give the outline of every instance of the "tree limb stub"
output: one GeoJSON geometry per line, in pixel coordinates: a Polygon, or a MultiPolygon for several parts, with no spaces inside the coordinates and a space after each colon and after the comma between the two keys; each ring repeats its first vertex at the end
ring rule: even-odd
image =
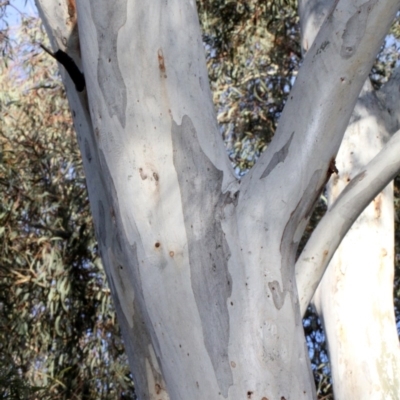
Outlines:
{"type": "Polygon", "coordinates": [[[77,91],[82,92],[85,87],[85,81],[84,74],[80,71],[75,62],[69,55],[60,49],[53,53],[43,45],[39,44],[41,48],[54,58],[61,64],[62,64],[68,73],[71,79],[74,83],[77,91]]]}

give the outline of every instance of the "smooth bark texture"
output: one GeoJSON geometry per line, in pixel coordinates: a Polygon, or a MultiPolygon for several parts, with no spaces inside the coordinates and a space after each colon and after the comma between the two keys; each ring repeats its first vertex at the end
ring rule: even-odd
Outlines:
{"type": "Polygon", "coordinates": [[[316,397],[305,344],[295,280],[294,265],[296,249],[314,204],[329,177],[329,162],[336,154],[356,100],[397,8],[397,2],[339,2],[326,21],[304,62],[273,141],[254,168],[240,183],[234,175],[217,127],[208,81],[203,47],[194,1],[174,0],[149,4],[138,1],[78,1],[79,31],[65,28],[76,17],[70,0],[66,3],[38,0],[53,45],[65,47],[67,54],[77,46],[73,32],[79,37],[87,91],[78,96],[68,77],[66,83],[87,174],[89,194],[101,254],[110,284],[138,393],[139,399],[312,399],[316,397]]]}
{"type": "MultiPolygon", "coordinates": [[[[359,223],[364,223],[364,230],[358,240],[350,243],[352,258],[354,257],[356,245],[361,242],[359,257],[363,254],[375,252],[377,240],[381,241],[384,247],[393,248],[394,230],[389,228],[393,223],[393,205],[392,186],[388,187],[390,193],[384,191],[378,196],[380,187],[375,186],[375,181],[380,181],[382,186],[390,183],[397,174],[400,168],[400,131],[398,131],[370,163],[358,165],[357,169],[353,167],[353,162],[341,163],[343,173],[345,177],[341,183],[342,190],[335,188],[337,192],[329,196],[332,205],[315,229],[296,264],[297,283],[299,288],[305,288],[301,291],[300,300],[301,313],[304,314],[329,263],[350,227],[354,229],[361,229],[359,224],[353,225],[354,221],[370,203],[375,200],[371,207],[375,210],[374,219],[380,220],[383,212],[388,212],[386,229],[377,229],[366,223],[364,216],[360,219],[359,223]],[[362,239],[366,239],[371,228],[376,233],[373,240],[364,243],[362,239]],[[349,181],[348,165],[351,165],[351,172],[356,175],[349,181]],[[383,206],[382,201],[385,196],[390,198],[383,206]]],[[[385,281],[388,289],[376,293],[391,293],[391,288],[393,284],[393,249],[391,249],[391,262],[383,268],[388,271],[392,281],[385,281]]],[[[393,314],[393,297],[391,297],[389,304],[393,314]]],[[[357,292],[353,286],[352,293],[355,297],[359,296],[357,292]]],[[[359,274],[360,283],[366,274],[359,274]]],[[[369,264],[373,264],[371,256],[367,258],[369,264]]],[[[396,332],[394,319],[394,324],[390,329],[396,332]]],[[[388,255],[389,251],[383,251],[384,257],[388,255]]],[[[378,228],[385,223],[379,221],[378,228]]],[[[370,121],[364,121],[371,126],[370,121]]],[[[357,264],[362,264],[358,260],[357,264]]]]}
{"type": "MultiPolygon", "coordinates": [[[[327,189],[329,209],[313,233],[296,265],[297,282],[299,289],[301,310],[303,315],[319,283],[318,289],[314,298],[314,303],[324,325],[328,346],[335,398],[340,399],[358,398],[363,399],[397,399],[400,391],[399,373],[400,369],[400,353],[393,307],[394,239],[393,186],[389,185],[380,194],[374,182],[378,180],[388,184],[400,168],[400,131],[393,137],[380,153],[382,147],[388,137],[388,132],[392,133],[398,128],[390,116],[395,115],[398,110],[389,110],[379,101],[370,84],[367,80],[357,102],[351,121],[347,129],[336,160],[337,174],[333,174],[327,189]],[[356,218],[373,199],[371,203],[352,226],[356,218]],[[321,278],[330,260],[329,266],[320,284],[321,278]],[[342,239],[351,226],[350,232],[342,239]]],[[[332,5],[333,1],[315,1],[308,0],[300,3],[304,47],[311,43],[332,5]]]]}

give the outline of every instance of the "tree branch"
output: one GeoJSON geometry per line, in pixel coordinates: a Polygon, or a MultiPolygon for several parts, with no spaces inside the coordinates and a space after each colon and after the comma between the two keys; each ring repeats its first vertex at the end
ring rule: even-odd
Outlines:
{"type": "Polygon", "coordinates": [[[327,267],[336,250],[349,229],[365,208],[396,175],[400,169],[400,129],[393,136],[378,155],[367,165],[363,171],[353,178],[321,220],[308,241],[296,264],[296,278],[302,316],[304,314],[327,267]]]}
{"type": "Polygon", "coordinates": [[[279,245],[281,254],[288,254],[287,247],[291,247],[290,264],[316,200],[323,189],[329,176],[329,163],[335,158],[359,94],[382,42],[398,9],[399,4],[397,0],[391,0],[385,4],[371,0],[367,2],[362,1],[350,2],[337,2],[335,8],[327,17],[306,56],[284,109],[275,135],[271,143],[254,167],[242,180],[239,202],[239,227],[243,235],[259,236],[265,244],[270,239],[268,232],[276,232],[276,228],[286,221],[279,245]],[[246,224],[250,232],[245,233],[246,224]],[[265,218],[265,224],[258,223],[265,218]],[[252,217],[255,224],[249,222],[252,217]],[[251,210],[251,218],[247,210],[251,210]]]}

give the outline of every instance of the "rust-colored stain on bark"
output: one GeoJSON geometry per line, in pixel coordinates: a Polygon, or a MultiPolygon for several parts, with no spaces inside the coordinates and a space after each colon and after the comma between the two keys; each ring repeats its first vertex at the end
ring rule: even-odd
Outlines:
{"type": "Polygon", "coordinates": [[[77,17],[76,10],[76,4],[75,0],[67,0],[67,5],[68,13],[70,20],[72,23],[76,23],[76,15],[77,17]]]}
{"type": "Polygon", "coordinates": [[[174,251],[170,251],[169,254],[172,259],[174,256],[174,251]]]}
{"type": "Polygon", "coordinates": [[[327,257],[329,253],[329,250],[324,250],[322,256],[322,263],[324,262],[327,257]]]}
{"type": "Polygon", "coordinates": [[[160,393],[162,389],[161,385],[159,384],[155,384],[155,390],[156,394],[160,394],[160,393]]]}
{"type": "Polygon", "coordinates": [[[163,54],[162,49],[159,49],[158,52],[158,58],[159,68],[161,73],[164,74],[164,78],[166,78],[167,77],[166,72],[165,62],[163,54]]]}
{"type": "Polygon", "coordinates": [[[374,199],[373,204],[374,202],[375,218],[379,219],[381,215],[382,199],[382,195],[380,194],[374,199]]]}

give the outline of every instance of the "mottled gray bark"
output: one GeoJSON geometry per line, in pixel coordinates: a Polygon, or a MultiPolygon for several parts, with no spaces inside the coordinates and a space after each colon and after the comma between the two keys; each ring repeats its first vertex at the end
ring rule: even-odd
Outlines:
{"type": "Polygon", "coordinates": [[[296,248],[313,207],[329,176],[329,162],[336,154],[356,99],[397,7],[393,2],[338,4],[309,51],[284,111],[276,136],[253,170],[240,182],[234,175],[218,130],[209,88],[203,47],[194,1],[174,0],[150,4],[137,1],[79,1],[77,5],[79,32],[75,24],[76,16],[72,3],[37,0],[53,44],[73,56],[84,71],[87,89],[78,97],[69,78],[65,78],[87,175],[89,194],[99,246],[115,303],[139,397],[143,399],[312,399],[316,397],[302,326],[294,270],[296,248]],[[80,63],[79,40],[82,58],[80,63]]]}

